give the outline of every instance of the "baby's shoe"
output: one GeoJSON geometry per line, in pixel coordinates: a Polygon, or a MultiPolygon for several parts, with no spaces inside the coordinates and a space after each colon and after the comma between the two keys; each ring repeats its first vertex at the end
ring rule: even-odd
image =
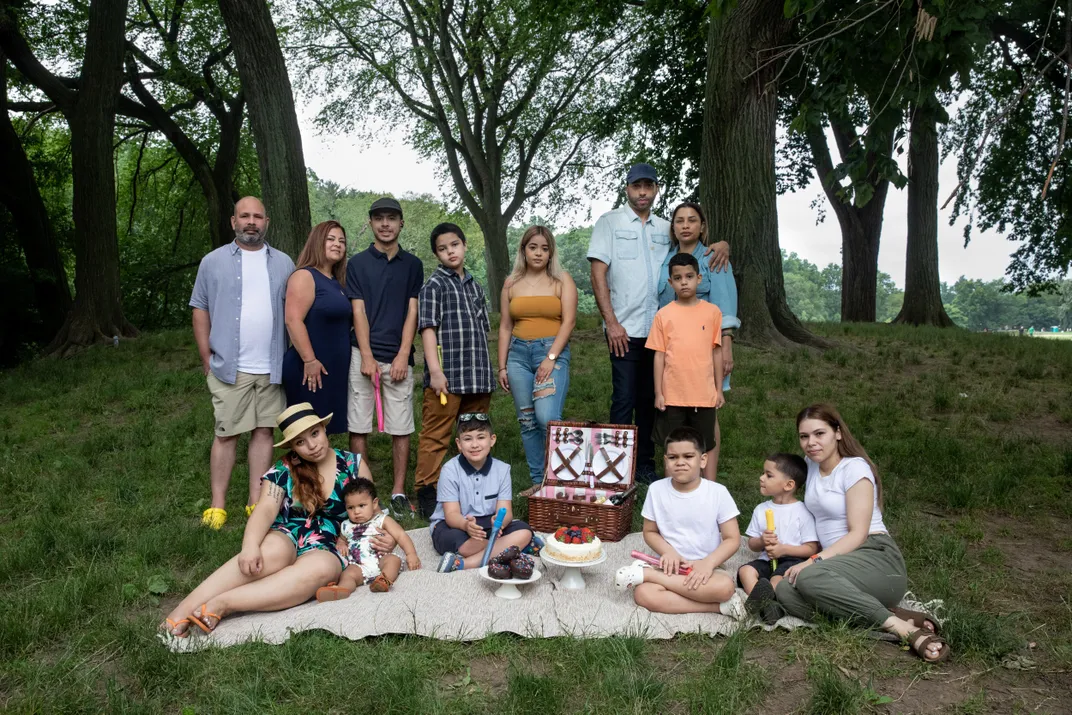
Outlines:
{"type": "Polygon", "coordinates": [[[390,590],[392,583],[382,573],[376,577],[369,586],[370,591],[378,593],[384,593],[390,590]]]}
{"type": "Polygon", "coordinates": [[[534,532],[531,540],[527,546],[522,551],[523,554],[529,555],[534,557],[538,557],[545,543],[543,539],[539,535],[534,532]]]}
{"type": "Polygon", "coordinates": [[[644,582],[643,567],[636,562],[628,566],[621,567],[617,572],[615,578],[615,585],[621,591],[626,591],[644,582]]]}
{"type": "Polygon", "coordinates": [[[464,569],[464,558],[460,555],[449,551],[443,554],[437,568],[437,573],[449,573],[464,569]]]}

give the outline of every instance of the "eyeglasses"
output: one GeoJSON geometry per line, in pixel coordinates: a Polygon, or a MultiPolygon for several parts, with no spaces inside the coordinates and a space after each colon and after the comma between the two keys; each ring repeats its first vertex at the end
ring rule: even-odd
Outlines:
{"type": "Polygon", "coordinates": [[[458,416],[458,423],[474,420],[484,422],[490,422],[490,418],[488,414],[484,413],[465,413],[458,416]]]}

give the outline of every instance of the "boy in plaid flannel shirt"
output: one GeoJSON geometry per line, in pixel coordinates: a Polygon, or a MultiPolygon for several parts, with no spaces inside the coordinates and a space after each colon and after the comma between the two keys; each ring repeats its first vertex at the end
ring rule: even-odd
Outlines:
{"type": "Polygon", "coordinates": [[[428,519],[436,509],[439,472],[449,445],[455,420],[463,413],[488,413],[494,384],[487,337],[490,326],[485,292],[465,268],[466,238],[461,228],[452,223],[441,223],[433,229],[430,240],[432,248],[440,264],[420,290],[418,328],[422,338],[425,360],[422,429],[420,434],[415,479],[419,509],[428,519]]]}

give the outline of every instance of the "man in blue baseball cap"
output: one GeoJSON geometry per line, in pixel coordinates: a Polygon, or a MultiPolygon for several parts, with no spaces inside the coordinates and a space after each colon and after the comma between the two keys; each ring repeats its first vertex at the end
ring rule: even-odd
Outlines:
{"type": "MultiPolygon", "coordinates": [[[[656,170],[648,163],[636,163],[627,171],[625,191],[627,204],[601,215],[594,227],[587,256],[590,262],[592,285],[598,307],[603,317],[612,367],[612,399],[610,413],[611,424],[637,424],[637,482],[649,483],[655,479],[654,446],[651,436],[655,413],[654,352],[644,346],[657,311],[660,269],[670,249],[670,223],[650,211],[659,190],[656,170]]],[[[729,245],[724,240],[712,246],[712,267],[723,267],[728,263],[729,245]]]]}

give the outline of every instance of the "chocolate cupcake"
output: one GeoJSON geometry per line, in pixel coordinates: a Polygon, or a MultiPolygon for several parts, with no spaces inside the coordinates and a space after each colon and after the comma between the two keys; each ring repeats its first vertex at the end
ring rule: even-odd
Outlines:
{"type": "Polygon", "coordinates": [[[488,566],[488,574],[491,578],[499,580],[507,580],[511,578],[511,567],[509,564],[498,562],[491,562],[488,566]]]}
{"type": "Polygon", "coordinates": [[[521,553],[520,549],[516,546],[511,546],[498,554],[494,559],[501,563],[508,564],[517,558],[521,553]]]}
{"type": "Polygon", "coordinates": [[[514,578],[523,580],[527,580],[532,577],[534,569],[534,562],[532,558],[525,555],[520,555],[510,563],[510,570],[514,578]]]}

